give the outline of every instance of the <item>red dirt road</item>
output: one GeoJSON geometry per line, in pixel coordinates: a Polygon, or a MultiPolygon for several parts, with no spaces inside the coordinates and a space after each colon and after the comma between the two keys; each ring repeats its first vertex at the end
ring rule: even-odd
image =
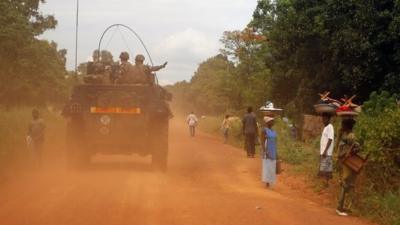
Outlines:
{"type": "Polygon", "coordinates": [[[170,130],[170,146],[169,169],[165,174],[152,172],[148,164],[148,159],[132,158],[128,161],[121,161],[122,157],[96,157],[90,169],[81,172],[64,170],[56,161],[50,165],[42,168],[43,172],[29,172],[3,185],[0,189],[0,225],[7,225],[176,225],[256,225],[260,224],[289,225],[335,225],[340,224],[353,225],[370,224],[362,219],[351,217],[346,218],[335,216],[334,209],[325,207],[295,195],[283,195],[278,192],[285,184],[279,183],[275,190],[266,190],[258,179],[259,159],[246,159],[244,152],[221,143],[219,139],[201,133],[195,138],[189,137],[185,126],[174,121],[170,130]]]}

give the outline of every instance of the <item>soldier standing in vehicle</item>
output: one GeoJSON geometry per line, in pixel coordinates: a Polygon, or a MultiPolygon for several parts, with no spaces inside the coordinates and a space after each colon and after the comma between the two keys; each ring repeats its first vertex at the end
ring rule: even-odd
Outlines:
{"type": "Polygon", "coordinates": [[[132,64],[128,61],[130,57],[128,52],[122,52],[120,55],[120,62],[121,60],[120,68],[120,72],[119,76],[116,81],[116,82],[121,84],[124,83],[131,83],[132,81],[132,64]]]}
{"type": "Polygon", "coordinates": [[[28,144],[30,144],[32,148],[36,163],[40,164],[42,159],[43,149],[45,137],[45,129],[46,127],[44,121],[40,116],[40,114],[38,110],[33,108],[32,113],[32,120],[30,123],[28,130],[27,138],[28,144]]]}
{"type": "Polygon", "coordinates": [[[160,70],[164,68],[165,68],[168,63],[169,62],[165,62],[164,64],[158,66],[154,66],[144,65],[144,61],[145,59],[144,55],[140,54],[137,54],[135,58],[135,66],[139,67],[143,67],[146,72],[155,72],[160,70]]]}
{"type": "Polygon", "coordinates": [[[162,65],[157,66],[153,66],[145,65],[144,62],[145,58],[142,54],[138,54],[135,58],[135,64],[132,69],[134,74],[135,74],[135,82],[140,83],[146,83],[153,82],[149,79],[151,79],[151,76],[152,72],[155,72],[165,68],[168,63],[169,62],[166,62],[162,65]]]}

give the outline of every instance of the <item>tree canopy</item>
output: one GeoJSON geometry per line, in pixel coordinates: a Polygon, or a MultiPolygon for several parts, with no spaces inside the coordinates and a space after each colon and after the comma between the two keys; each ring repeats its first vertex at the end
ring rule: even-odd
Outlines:
{"type": "Polygon", "coordinates": [[[345,1],[329,0],[319,1],[297,0],[282,0],[278,1],[260,0],[254,13],[253,19],[249,24],[264,34],[270,40],[265,43],[271,51],[273,62],[270,66],[274,74],[271,85],[273,98],[284,104],[294,103],[302,111],[308,111],[312,109],[310,105],[315,101],[316,93],[328,89],[338,96],[348,93],[357,94],[361,101],[368,99],[370,92],[378,90],[387,90],[393,93],[400,91],[399,60],[399,2],[387,0],[383,1],[345,1]]]}
{"type": "MultiPolygon", "coordinates": [[[[225,80],[219,84],[230,83],[229,88],[234,89],[234,93],[226,93],[232,100],[229,106],[238,111],[249,105],[258,107],[266,100],[271,100],[281,107],[291,116],[295,117],[305,112],[313,112],[312,106],[318,99],[317,93],[327,90],[331,91],[333,97],[341,98],[345,94],[357,94],[359,102],[366,101],[372,91],[387,91],[391,93],[400,93],[400,38],[400,2],[391,0],[379,1],[363,1],[359,0],[351,1],[326,0],[322,1],[306,0],[258,0],[257,6],[247,27],[240,31],[225,31],[221,39],[223,47],[221,52],[233,66],[229,71],[230,77],[218,78],[225,80]]],[[[186,85],[189,89],[195,86],[193,80],[186,85]]],[[[215,89],[225,89],[223,86],[215,89]]],[[[201,76],[197,72],[194,76],[201,76]]]]}
{"type": "Polygon", "coordinates": [[[65,84],[64,77],[66,73],[65,66],[67,50],[63,49],[58,51],[56,43],[38,39],[39,34],[40,35],[47,30],[56,28],[57,22],[53,16],[43,15],[39,10],[39,5],[46,2],[43,0],[6,0],[0,2],[0,24],[2,28],[0,31],[0,69],[0,104],[8,106],[23,104],[44,104],[47,102],[57,100],[65,96],[65,84]]]}

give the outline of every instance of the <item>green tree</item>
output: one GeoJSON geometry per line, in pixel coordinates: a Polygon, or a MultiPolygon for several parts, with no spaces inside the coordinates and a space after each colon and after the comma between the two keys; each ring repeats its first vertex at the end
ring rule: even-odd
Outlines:
{"type": "Polygon", "coordinates": [[[178,102],[183,111],[187,112],[193,110],[202,114],[222,114],[234,104],[235,96],[231,94],[235,91],[233,87],[229,85],[229,82],[233,80],[230,73],[233,67],[232,63],[228,61],[226,57],[222,55],[217,55],[200,64],[190,82],[180,82],[167,88],[174,94],[174,101],[178,102]]]}
{"type": "Polygon", "coordinates": [[[271,84],[272,91],[275,99],[283,104],[293,105],[301,112],[312,110],[312,105],[317,99],[316,93],[325,90],[331,90],[335,96],[341,96],[346,93],[357,93],[360,101],[368,99],[369,93],[374,90],[387,90],[393,93],[399,92],[400,83],[399,74],[399,24],[398,13],[400,6],[398,1],[341,1],[331,0],[319,1],[297,0],[259,0],[250,25],[262,32],[269,39],[264,44],[268,46],[272,57],[267,59],[272,61],[271,67],[273,76],[271,84]]]}
{"type": "Polygon", "coordinates": [[[239,110],[247,106],[259,106],[270,97],[269,88],[270,71],[268,68],[268,46],[264,44],[267,40],[265,36],[252,27],[247,27],[241,31],[225,31],[221,40],[224,47],[221,49],[221,53],[234,62],[235,66],[231,72],[232,76],[231,78],[235,83],[229,84],[236,88],[235,92],[236,104],[234,106],[234,110],[239,110]]]}
{"type": "Polygon", "coordinates": [[[369,180],[375,189],[381,191],[395,191],[400,189],[400,183],[398,178],[400,175],[400,107],[396,99],[397,96],[393,95],[393,96],[386,92],[378,93],[374,92],[370,94],[370,99],[366,101],[363,107],[363,112],[358,119],[356,130],[357,136],[362,144],[364,153],[369,155],[369,163],[366,168],[369,180]]]}
{"type": "Polygon", "coordinates": [[[57,23],[54,17],[43,15],[39,10],[39,5],[45,1],[33,0],[0,1],[0,24],[2,28],[0,32],[0,69],[0,104],[10,106],[21,104],[45,104],[46,102],[59,100],[64,98],[65,88],[64,77],[66,73],[65,68],[65,51],[58,52],[57,47],[55,43],[37,39],[37,36],[49,29],[54,29],[57,23]]]}

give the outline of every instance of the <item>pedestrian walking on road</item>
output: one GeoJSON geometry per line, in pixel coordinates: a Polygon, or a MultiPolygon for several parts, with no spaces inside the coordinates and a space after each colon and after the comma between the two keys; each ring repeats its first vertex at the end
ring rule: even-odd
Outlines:
{"type": "Polygon", "coordinates": [[[277,135],[276,131],[272,129],[274,122],[274,117],[264,116],[265,127],[261,130],[261,139],[264,144],[260,145],[262,146],[262,182],[264,182],[267,188],[275,185],[276,181],[276,176],[277,170],[276,172],[277,162],[277,135]]]}
{"type": "Polygon", "coordinates": [[[253,108],[248,106],[247,111],[247,115],[246,113],[242,120],[243,126],[243,134],[245,137],[245,148],[247,153],[247,157],[252,158],[256,157],[255,156],[255,148],[256,140],[258,137],[258,127],[255,113],[253,112],[253,108]]]}
{"type": "Polygon", "coordinates": [[[223,131],[224,139],[224,140],[225,145],[228,141],[229,132],[230,126],[230,119],[229,121],[230,116],[228,115],[227,114],[224,118],[224,119],[221,125],[221,130],[223,131]]]}
{"type": "Polygon", "coordinates": [[[321,136],[320,145],[320,160],[319,175],[320,177],[325,179],[326,183],[325,184],[327,187],[329,184],[329,180],[332,179],[333,163],[332,157],[334,146],[334,128],[330,121],[331,119],[331,115],[325,112],[322,116],[322,121],[325,127],[324,128],[321,136]]]}
{"type": "Polygon", "coordinates": [[[43,149],[45,137],[45,129],[46,127],[44,121],[40,116],[40,114],[38,110],[33,108],[32,113],[32,119],[29,125],[29,126],[26,139],[27,141],[28,146],[32,149],[32,154],[34,158],[36,164],[40,165],[42,159],[43,149]]]}
{"type": "Polygon", "coordinates": [[[198,119],[194,113],[195,112],[191,112],[187,117],[186,122],[188,124],[189,128],[190,136],[193,137],[195,136],[195,129],[197,125],[198,121],[198,119]]]}

